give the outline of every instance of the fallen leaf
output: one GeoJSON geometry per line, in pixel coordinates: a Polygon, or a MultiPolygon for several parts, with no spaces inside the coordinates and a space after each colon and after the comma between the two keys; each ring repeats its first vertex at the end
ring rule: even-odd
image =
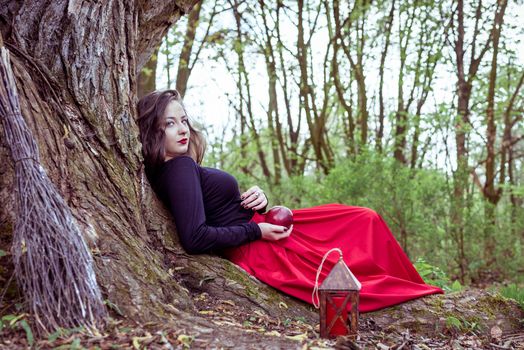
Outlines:
{"type": "Polygon", "coordinates": [[[200,279],[199,285],[200,287],[204,284],[202,283],[213,280],[217,277],[215,276],[208,276],[204,277],[201,281],[200,279]]]}
{"type": "Polygon", "coordinates": [[[289,309],[288,308],[288,307],[286,303],[282,302],[279,303],[279,308],[289,309]]]}
{"type": "Polygon", "coordinates": [[[378,343],[376,347],[381,350],[389,350],[390,348],[390,347],[382,343],[378,343]]]}
{"type": "Polygon", "coordinates": [[[215,313],[213,310],[202,310],[198,311],[199,313],[200,314],[207,315],[211,315],[215,313]]]}
{"type": "Polygon", "coordinates": [[[189,348],[193,340],[193,338],[192,336],[184,335],[186,334],[182,334],[177,337],[177,341],[181,343],[184,347],[188,347],[189,348]]]}
{"type": "Polygon", "coordinates": [[[258,310],[255,310],[254,313],[261,317],[264,317],[265,315],[264,313],[258,310]]]}
{"type": "Polygon", "coordinates": [[[303,341],[307,339],[308,337],[307,332],[304,333],[292,336],[286,336],[286,338],[297,341],[303,341]]]}
{"type": "Polygon", "coordinates": [[[277,336],[277,337],[281,336],[281,333],[277,332],[279,331],[274,330],[273,331],[267,332],[266,331],[265,335],[273,336],[277,336]]]}
{"type": "Polygon", "coordinates": [[[502,337],[502,333],[503,333],[500,327],[496,325],[492,327],[490,331],[491,338],[495,340],[500,341],[502,337]]]}
{"type": "Polygon", "coordinates": [[[139,350],[140,349],[140,345],[138,337],[133,337],[132,342],[133,345],[136,350],[139,350]]]}

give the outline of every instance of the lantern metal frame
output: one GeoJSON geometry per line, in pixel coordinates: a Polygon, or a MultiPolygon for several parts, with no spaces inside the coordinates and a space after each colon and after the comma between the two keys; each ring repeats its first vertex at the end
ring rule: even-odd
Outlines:
{"type": "Polygon", "coordinates": [[[319,290],[320,300],[320,336],[326,338],[335,337],[335,335],[330,334],[330,332],[337,321],[337,320],[341,320],[348,333],[347,335],[351,337],[356,337],[358,330],[358,325],[359,313],[358,309],[359,303],[359,295],[358,290],[319,290]],[[329,325],[327,324],[327,312],[328,304],[336,312],[329,325]],[[334,301],[333,297],[343,297],[344,299],[341,305],[339,307],[334,301]],[[343,313],[347,306],[348,302],[350,303],[351,309],[347,314],[347,318],[344,320],[343,313]]]}
{"type": "Polygon", "coordinates": [[[361,285],[340,256],[340,258],[318,289],[319,295],[320,336],[324,338],[336,337],[338,335],[330,333],[338,320],[342,321],[347,331],[346,336],[352,337],[356,337],[358,333],[358,325],[359,313],[358,309],[359,303],[359,293],[361,285]],[[332,308],[335,312],[329,324],[327,324],[327,313],[328,307],[332,308]],[[340,306],[336,303],[334,298],[343,298],[343,302],[340,306]],[[346,309],[347,316],[345,320],[343,314],[346,309]],[[348,301],[351,306],[349,310],[347,310],[348,301]]]}

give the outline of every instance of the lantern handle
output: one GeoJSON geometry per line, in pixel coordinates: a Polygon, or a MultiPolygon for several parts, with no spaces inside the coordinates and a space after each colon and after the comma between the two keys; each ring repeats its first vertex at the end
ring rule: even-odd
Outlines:
{"type": "Polygon", "coordinates": [[[317,271],[315,284],[312,295],[312,299],[314,307],[318,309],[320,305],[320,300],[318,294],[319,287],[318,285],[318,281],[323,265],[329,254],[335,251],[339,252],[339,259],[342,259],[343,253],[342,255],[342,251],[338,248],[333,248],[330,250],[325,254],[317,271]]]}

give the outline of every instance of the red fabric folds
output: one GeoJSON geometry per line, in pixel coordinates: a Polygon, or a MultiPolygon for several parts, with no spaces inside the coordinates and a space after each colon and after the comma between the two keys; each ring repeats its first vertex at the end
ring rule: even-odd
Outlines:
{"type": "MultiPolygon", "coordinates": [[[[371,209],[339,204],[327,204],[314,207],[292,210],[294,215],[294,228],[290,237],[276,242],[257,240],[235,248],[228,249],[226,253],[227,258],[260,280],[288,294],[310,303],[317,269],[325,253],[332,248],[341,248],[346,263],[362,285],[360,296],[360,312],[367,312],[376,310],[426,295],[444,292],[439,288],[425,284],[381,217],[371,209]]],[[[338,254],[332,253],[325,263],[318,283],[322,282],[338,259],[338,254]]],[[[251,221],[264,222],[264,215],[256,213],[251,221]]]]}

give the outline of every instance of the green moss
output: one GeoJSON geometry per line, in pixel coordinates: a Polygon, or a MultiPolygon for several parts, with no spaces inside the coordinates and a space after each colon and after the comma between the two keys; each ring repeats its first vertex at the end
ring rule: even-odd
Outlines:
{"type": "Polygon", "coordinates": [[[249,278],[246,273],[241,273],[234,265],[227,263],[225,264],[226,276],[224,276],[228,279],[233,280],[238,283],[245,288],[246,294],[251,297],[256,299],[260,299],[260,293],[257,288],[249,278]]]}
{"type": "Polygon", "coordinates": [[[473,332],[477,331],[481,329],[482,322],[482,318],[475,316],[470,315],[466,316],[457,313],[449,312],[445,314],[446,322],[446,327],[451,330],[459,331],[462,333],[473,332]]]}
{"type": "Polygon", "coordinates": [[[498,313],[502,313],[507,314],[512,312],[508,304],[508,300],[502,296],[498,294],[490,294],[481,297],[478,301],[477,307],[481,312],[485,314],[491,319],[495,319],[498,313]]]}
{"type": "MultiPolygon", "coordinates": [[[[429,306],[427,310],[434,311],[435,314],[439,315],[443,314],[443,308],[444,304],[443,300],[441,296],[437,295],[437,296],[430,297],[426,299],[425,303],[429,306]]],[[[422,314],[426,312],[426,310],[421,310],[422,314]]]]}

